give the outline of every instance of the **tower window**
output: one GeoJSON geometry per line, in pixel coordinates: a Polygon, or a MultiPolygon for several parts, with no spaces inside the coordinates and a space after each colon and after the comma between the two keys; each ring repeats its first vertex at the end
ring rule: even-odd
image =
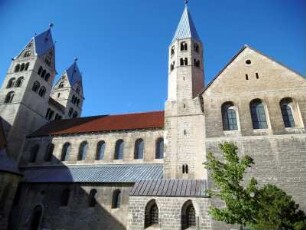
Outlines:
{"type": "Polygon", "coordinates": [[[28,70],[29,66],[29,62],[25,64],[25,70],[28,70]]]}
{"type": "Polygon", "coordinates": [[[41,74],[41,77],[44,78],[46,74],[46,70],[43,70],[41,74]]]}
{"type": "Polygon", "coordinates": [[[194,51],[198,53],[199,53],[199,45],[196,43],[194,43],[194,51]]]}
{"type": "Polygon", "coordinates": [[[80,92],[80,87],[77,87],[76,89],[76,93],[79,94],[80,92]]]}
{"type": "Polygon", "coordinates": [[[96,156],[96,160],[102,160],[104,157],[105,147],[106,145],[104,141],[99,141],[97,145],[96,156]]]}
{"type": "Polygon", "coordinates": [[[39,96],[44,97],[46,92],[46,88],[43,86],[42,86],[39,91],[39,96]]]}
{"type": "Polygon", "coordinates": [[[253,127],[255,129],[265,129],[268,127],[265,113],[264,105],[260,99],[256,99],[252,101],[251,100],[250,107],[251,115],[253,127]]]}
{"type": "Polygon", "coordinates": [[[174,61],[170,66],[170,70],[172,71],[174,69],[175,63],[174,61]]]}
{"type": "Polygon", "coordinates": [[[12,91],[10,92],[6,95],[4,103],[12,103],[14,96],[15,93],[12,91]]]}
{"type": "Polygon", "coordinates": [[[188,66],[186,65],[188,65],[188,59],[186,57],[184,60],[184,65],[188,66]]]}
{"type": "Polygon", "coordinates": [[[175,54],[175,46],[172,46],[171,49],[171,56],[175,54]]]}
{"type": "Polygon", "coordinates": [[[42,66],[40,66],[38,71],[38,75],[42,75],[41,74],[43,70],[42,66]]]}
{"type": "Polygon", "coordinates": [[[23,77],[19,77],[16,82],[15,85],[15,87],[21,87],[24,79],[23,77]]]}
{"type": "Polygon", "coordinates": [[[61,94],[59,92],[57,95],[58,99],[59,98],[61,94]]]}
{"type": "Polygon", "coordinates": [[[24,55],[22,56],[24,57],[28,57],[32,54],[31,53],[30,51],[25,51],[24,55]]]}
{"type": "Polygon", "coordinates": [[[231,102],[225,102],[221,107],[222,118],[223,124],[223,130],[237,130],[237,121],[235,108],[233,103],[231,102]]]}
{"type": "Polygon", "coordinates": [[[96,203],[97,203],[96,199],[97,191],[96,189],[91,189],[88,197],[88,206],[91,207],[95,207],[96,203]]]}
{"type": "Polygon", "coordinates": [[[150,200],[146,206],[145,211],[145,228],[146,228],[153,225],[158,225],[159,221],[159,212],[158,207],[155,200],[150,200]]]}
{"type": "Polygon", "coordinates": [[[181,51],[187,51],[187,43],[185,42],[181,42],[180,47],[181,51]]]}
{"type": "Polygon", "coordinates": [[[85,141],[81,143],[79,149],[78,159],[76,160],[85,160],[87,155],[88,145],[89,144],[85,141]]]}
{"type": "Polygon", "coordinates": [[[74,111],[73,116],[73,118],[76,118],[78,115],[77,111],[74,111]]]}
{"type": "Polygon", "coordinates": [[[194,59],[194,64],[196,67],[200,67],[200,60],[198,60],[194,59]]]}
{"type": "Polygon", "coordinates": [[[73,108],[70,108],[68,114],[69,117],[71,117],[73,113],[73,108]]]}
{"type": "Polygon", "coordinates": [[[163,159],[164,155],[164,142],[163,138],[158,138],[156,142],[155,157],[157,159],[163,159]]]}
{"type": "Polygon", "coordinates": [[[40,83],[37,81],[35,81],[32,87],[32,91],[37,92],[40,87],[40,83]]]}
{"type": "Polygon", "coordinates": [[[134,159],[143,159],[144,151],[144,143],[143,139],[137,139],[135,143],[134,154],[134,159]]]}
{"type": "Polygon", "coordinates": [[[124,147],[124,141],[121,139],[116,142],[115,150],[114,159],[123,159],[124,147]]]}
{"type": "Polygon", "coordinates": [[[291,98],[286,98],[281,100],[280,105],[282,116],[284,122],[284,126],[287,127],[295,127],[295,123],[293,114],[292,109],[292,107],[293,103],[291,98]]]}
{"type": "Polygon", "coordinates": [[[248,74],[245,74],[246,81],[247,80],[249,80],[248,74]]]}
{"type": "Polygon", "coordinates": [[[19,72],[20,70],[20,64],[17,64],[15,67],[14,73],[15,72],[19,72]]]}
{"type": "Polygon", "coordinates": [[[188,166],[189,165],[185,164],[183,165],[182,166],[182,173],[184,174],[188,174],[189,168],[188,170],[188,166]]]}
{"type": "Polygon", "coordinates": [[[59,88],[63,88],[64,86],[64,82],[60,82],[60,83],[58,87],[59,88]]]}
{"type": "Polygon", "coordinates": [[[256,73],[256,79],[259,79],[259,75],[260,74],[256,73]]]}
{"type": "Polygon", "coordinates": [[[118,208],[120,207],[121,199],[121,191],[118,189],[116,189],[113,193],[112,203],[112,207],[113,209],[118,208]]]}
{"type": "Polygon", "coordinates": [[[47,73],[45,77],[45,80],[48,81],[49,81],[50,75],[50,73],[47,73]]]}
{"type": "Polygon", "coordinates": [[[8,82],[7,87],[5,88],[10,88],[14,86],[15,80],[15,78],[11,78],[8,82]]]}

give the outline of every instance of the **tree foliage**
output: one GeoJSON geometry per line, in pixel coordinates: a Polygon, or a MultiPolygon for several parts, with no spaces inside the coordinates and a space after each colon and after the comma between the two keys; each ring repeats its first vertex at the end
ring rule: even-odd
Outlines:
{"type": "Polygon", "coordinates": [[[225,143],[218,145],[223,154],[224,161],[218,160],[212,153],[208,153],[205,165],[210,171],[216,189],[208,191],[210,196],[219,198],[224,201],[225,207],[221,208],[215,207],[210,207],[210,214],[215,220],[222,221],[229,224],[238,224],[241,226],[248,227],[248,229],[265,230],[289,229],[300,230],[306,229],[306,220],[304,212],[298,209],[298,205],[293,201],[291,196],[288,196],[285,192],[273,185],[267,184],[260,189],[256,179],[252,177],[249,181],[244,181],[244,175],[247,169],[251,167],[254,163],[253,159],[249,156],[245,155],[239,158],[238,153],[238,148],[232,143],[225,142],[225,143]]]}

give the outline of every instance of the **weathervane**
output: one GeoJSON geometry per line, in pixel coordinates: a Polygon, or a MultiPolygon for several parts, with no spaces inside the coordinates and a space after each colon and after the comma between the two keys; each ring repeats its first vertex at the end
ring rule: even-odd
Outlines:
{"type": "Polygon", "coordinates": [[[188,0],[184,0],[186,6],[188,4],[188,0]]]}

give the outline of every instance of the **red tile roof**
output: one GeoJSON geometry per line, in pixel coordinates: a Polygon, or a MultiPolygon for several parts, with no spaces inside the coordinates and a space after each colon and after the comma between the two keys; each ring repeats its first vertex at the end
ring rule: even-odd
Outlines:
{"type": "Polygon", "coordinates": [[[154,111],[156,112],[136,113],[132,114],[112,115],[104,115],[100,116],[79,118],[59,120],[50,122],[33,133],[29,137],[45,136],[54,135],[64,135],[81,133],[102,132],[119,131],[126,130],[149,129],[160,129],[164,127],[164,111],[154,111]]]}

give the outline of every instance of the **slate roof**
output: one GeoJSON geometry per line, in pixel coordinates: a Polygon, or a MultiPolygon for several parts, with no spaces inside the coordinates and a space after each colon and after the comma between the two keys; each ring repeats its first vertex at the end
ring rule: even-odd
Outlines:
{"type": "Polygon", "coordinates": [[[49,50],[54,48],[54,43],[52,37],[51,30],[50,28],[44,32],[41,33],[37,35],[33,38],[34,40],[35,47],[35,51],[38,56],[42,55],[49,51],[49,50]]]}
{"type": "Polygon", "coordinates": [[[148,181],[144,180],[136,182],[136,183],[130,193],[130,196],[160,196],[181,197],[209,197],[205,192],[207,188],[207,184],[205,180],[191,180],[169,179],[167,180],[150,180],[148,181]]]}
{"type": "Polygon", "coordinates": [[[41,167],[23,168],[22,170],[24,174],[24,179],[26,182],[39,183],[45,183],[72,182],[89,182],[112,183],[133,183],[139,180],[146,180],[161,179],[163,174],[163,164],[109,164],[107,165],[84,165],[62,166],[47,166],[41,167]]]}
{"type": "Polygon", "coordinates": [[[157,111],[153,112],[116,115],[106,115],[90,117],[79,118],[59,120],[53,121],[45,125],[30,135],[28,137],[33,137],[55,135],[66,135],[84,133],[103,132],[118,131],[127,130],[150,129],[162,129],[164,126],[164,111],[157,111]]]}
{"type": "Polygon", "coordinates": [[[196,29],[194,25],[193,21],[186,5],[184,10],[177,28],[174,36],[172,40],[172,42],[179,39],[192,38],[196,40],[200,41],[200,39],[196,29]]]}
{"type": "Polygon", "coordinates": [[[77,83],[83,84],[82,83],[82,77],[76,62],[76,60],[66,71],[70,85],[73,86],[77,83]]]}

